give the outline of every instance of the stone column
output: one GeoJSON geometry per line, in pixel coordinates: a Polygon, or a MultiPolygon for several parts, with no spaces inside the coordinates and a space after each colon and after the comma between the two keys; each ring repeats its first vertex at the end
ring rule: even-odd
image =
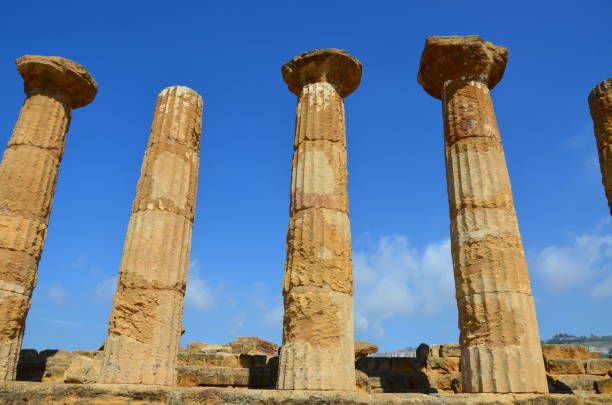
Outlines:
{"type": "Polygon", "coordinates": [[[594,129],[599,156],[600,166],[602,174],[602,181],[608,201],[609,210],[612,216],[612,78],[609,78],[596,86],[591,92],[588,99],[592,118],[594,123],[594,129]]]}
{"type": "Polygon", "coordinates": [[[16,60],[18,70],[24,80],[24,86],[27,96],[0,165],[0,380],[14,380],[27,314],[29,310],[32,292],[36,283],[38,266],[43,249],[55,186],[71,116],[72,109],[87,105],[94,99],[98,85],[84,67],[70,60],[58,57],[27,55],[16,60]]]}
{"type": "Polygon", "coordinates": [[[282,67],[283,77],[289,88],[298,98],[291,186],[290,219],[287,240],[287,255],[283,288],[285,313],[277,389],[355,390],[353,305],[352,300],[353,289],[350,228],[348,206],[345,125],[343,99],[356,89],[361,79],[361,63],[346,52],[334,49],[313,50],[298,56],[282,67]]]}
{"type": "Polygon", "coordinates": [[[192,229],[196,198],[203,101],[201,96],[192,89],[177,86],[164,89],[158,96],[147,150],[145,154],[125,242],[117,288],[110,317],[108,334],[104,349],[100,382],[105,383],[176,385],[176,361],[182,328],[182,316],[190,253],[192,229]]]}
{"type": "Polygon", "coordinates": [[[451,242],[460,330],[462,380],[464,392],[492,392],[499,393],[548,392],[547,384],[531,288],[515,211],[510,182],[490,92],[502,77],[507,59],[507,49],[484,41],[479,36],[427,38],[420,65],[418,81],[428,93],[443,102],[446,167],[451,225],[451,242]]]}

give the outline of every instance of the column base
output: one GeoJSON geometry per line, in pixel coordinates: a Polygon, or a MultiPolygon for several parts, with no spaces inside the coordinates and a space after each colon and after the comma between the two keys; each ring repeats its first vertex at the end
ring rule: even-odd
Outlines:
{"type": "Polygon", "coordinates": [[[474,346],[462,347],[461,354],[461,364],[463,392],[468,393],[548,393],[548,386],[544,369],[543,359],[541,351],[536,353],[534,349],[530,351],[528,345],[511,345],[500,347],[493,347],[489,345],[478,345],[474,346]]]}
{"type": "Polygon", "coordinates": [[[283,345],[280,353],[277,389],[292,390],[328,390],[355,391],[356,387],[355,378],[354,359],[347,363],[342,352],[335,347],[316,347],[304,342],[296,342],[283,345]]]}

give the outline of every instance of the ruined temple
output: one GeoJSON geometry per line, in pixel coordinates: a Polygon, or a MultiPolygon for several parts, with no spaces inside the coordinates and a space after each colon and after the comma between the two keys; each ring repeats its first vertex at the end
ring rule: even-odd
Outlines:
{"type": "MultiPolygon", "coordinates": [[[[192,341],[185,350],[179,346],[197,191],[204,98],[194,90],[183,86],[168,87],[159,93],[129,223],[104,347],[94,351],[29,350],[20,348],[47,229],[55,185],[73,110],[94,101],[98,84],[84,67],[65,58],[27,55],[16,60],[27,95],[0,167],[0,402],[10,404],[96,403],[207,404],[361,404],[365,403],[490,404],[612,404],[612,361],[576,345],[541,345],[527,266],[491,92],[504,76],[508,50],[475,36],[426,38],[417,79],[426,92],[442,102],[444,149],[449,207],[451,245],[460,331],[460,342],[419,346],[415,357],[369,357],[377,346],[354,340],[352,256],[348,193],[347,146],[344,99],[356,91],[361,81],[362,64],[344,50],[320,49],[300,54],[281,67],[282,77],[297,100],[290,193],[290,205],[283,287],[284,311],[282,346],[250,336],[221,345],[192,341]]],[[[598,84],[589,96],[606,196],[612,202],[612,78],[598,84]]]]}

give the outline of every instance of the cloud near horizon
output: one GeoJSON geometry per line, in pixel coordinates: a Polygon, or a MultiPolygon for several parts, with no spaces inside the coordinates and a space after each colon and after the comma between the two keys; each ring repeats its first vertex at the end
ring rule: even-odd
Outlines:
{"type": "Polygon", "coordinates": [[[207,310],[213,307],[216,300],[216,297],[214,292],[210,285],[200,276],[200,265],[198,259],[193,259],[189,265],[188,279],[185,296],[185,303],[199,310],[207,310]]]}
{"type": "Polygon", "coordinates": [[[58,306],[63,306],[67,305],[70,301],[70,291],[63,287],[59,286],[51,286],[46,288],[45,294],[48,299],[54,304],[58,306]]]}
{"type": "Polygon", "coordinates": [[[364,332],[369,330],[379,337],[384,335],[383,320],[398,316],[410,314],[418,311],[434,314],[453,304],[454,300],[454,284],[449,239],[429,243],[423,250],[411,246],[407,238],[401,235],[391,235],[382,237],[377,241],[375,249],[368,251],[354,251],[353,256],[353,265],[355,281],[355,326],[358,331],[364,332]]]}
{"type": "Polygon", "coordinates": [[[594,230],[572,237],[568,243],[563,245],[551,245],[537,251],[534,257],[534,267],[535,273],[546,282],[547,286],[558,289],[566,289],[586,286],[592,296],[598,298],[612,295],[612,223],[608,220],[594,230]]]}

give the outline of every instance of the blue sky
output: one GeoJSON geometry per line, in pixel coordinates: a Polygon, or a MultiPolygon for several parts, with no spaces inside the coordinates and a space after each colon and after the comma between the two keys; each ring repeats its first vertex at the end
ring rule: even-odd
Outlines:
{"type": "Polygon", "coordinates": [[[24,54],[59,55],[86,65],[101,88],[93,103],[74,112],[56,192],[48,235],[24,340],[24,348],[94,349],[104,340],[125,233],[158,92],[169,85],[188,85],[204,95],[204,113],[199,190],[183,341],[224,343],[238,336],[259,336],[281,343],[281,296],[296,97],[288,91],[279,71],[282,64],[301,52],[324,47],[345,48],[364,64],[362,84],[346,101],[350,200],[356,285],[355,308],[357,338],[375,342],[384,350],[459,340],[449,247],[449,223],[443,156],[441,103],[425,93],[415,81],[425,36],[478,34],[495,44],[509,47],[509,61],[504,78],[492,93],[510,171],[519,222],[526,249],[542,338],[550,338],[555,332],[612,334],[612,225],[601,184],[587,96],[592,87],[612,74],[612,1],[417,2],[407,1],[309,1],[307,5],[289,1],[58,2],[4,1],[0,6],[0,143],[7,143],[25,95],[13,60],[24,54]]]}

